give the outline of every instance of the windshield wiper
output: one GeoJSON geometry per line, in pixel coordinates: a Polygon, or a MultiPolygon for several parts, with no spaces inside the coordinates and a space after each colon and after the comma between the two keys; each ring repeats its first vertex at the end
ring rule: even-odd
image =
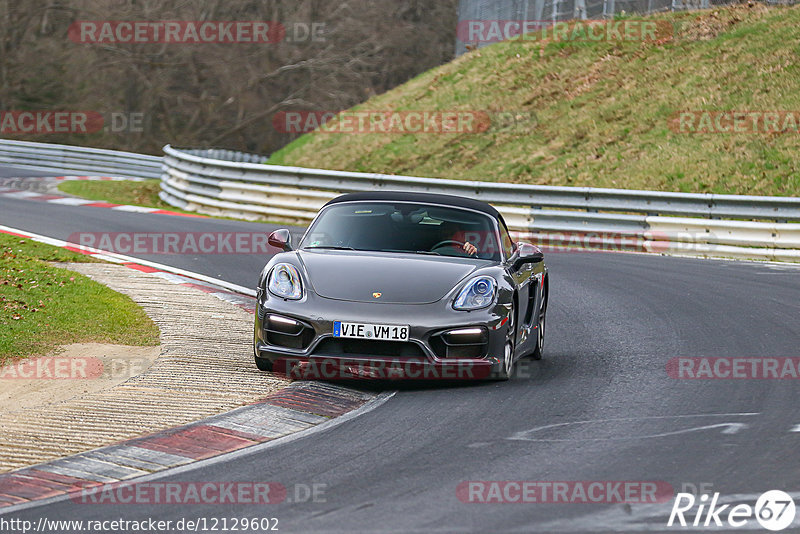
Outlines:
{"type": "Polygon", "coordinates": [[[344,246],[310,246],[303,249],[314,250],[348,250],[352,251],[375,252],[398,253],[409,254],[414,253],[412,254],[432,255],[441,256],[440,253],[433,251],[426,251],[422,250],[418,251],[403,250],[397,249],[356,249],[352,247],[344,246]]]}
{"type": "Polygon", "coordinates": [[[429,251],[416,251],[397,249],[379,249],[373,251],[376,252],[396,253],[407,254],[416,254],[437,255],[442,255],[437,252],[429,251]]]}

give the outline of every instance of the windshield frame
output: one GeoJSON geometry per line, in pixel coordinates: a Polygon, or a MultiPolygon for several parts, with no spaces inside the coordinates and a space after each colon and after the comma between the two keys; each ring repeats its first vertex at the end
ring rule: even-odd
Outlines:
{"type": "MultiPolygon", "coordinates": [[[[495,263],[505,263],[508,259],[502,245],[499,227],[501,221],[486,212],[469,208],[440,203],[397,200],[356,200],[352,201],[339,202],[325,206],[321,209],[306,229],[296,249],[309,251],[320,250],[338,250],[321,247],[307,247],[305,241],[315,228],[324,213],[330,209],[338,206],[358,204],[406,204],[427,207],[445,208],[469,212],[486,218],[490,220],[493,237],[498,245],[498,254],[500,260],[480,258],[464,258],[474,260],[487,261],[495,263]]],[[[400,252],[386,252],[371,250],[363,250],[355,249],[354,252],[367,252],[393,254],[399,254],[400,252]]],[[[413,250],[401,253],[414,255],[413,250]]],[[[460,256],[440,256],[451,259],[460,256]]],[[[349,248],[344,251],[351,251],[349,248]]]]}

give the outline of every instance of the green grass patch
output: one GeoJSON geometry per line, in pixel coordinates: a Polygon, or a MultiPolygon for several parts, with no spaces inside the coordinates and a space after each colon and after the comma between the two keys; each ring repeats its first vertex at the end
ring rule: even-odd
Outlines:
{"type": "MultiPolygon", "coordinates": [[[[173,212],[197,215],[198,212],[180,209],[162,201],[158,195],[160,191],[160,180],[154,179],[143,181],[120,180],[112,181],[70,180],[61,182],[58,186],[59,191],[81,198],[124,205],[132,205],[160,209],[173,212]]],[[[228,220],[242,220],[237,218],[217,215],[201,214],[207,217],[228,220]]],[[[284,222],[266,218],[257,222],[273,224],[280,224],[284,222]]]]}
{"type": "Polygon", "coordinates": [[[649,17],[673,27],[672,38],[653,42],[581,42],[517,41],[503,42],[465,54],[357,107],[364,110],[457,110],[518,113],[524,119],[513,127],[496,123],[485,133],[423,134],[412,135],[369,133],[347,134],[309,133],[273,154],[268,163],[341,170],[516,183],[741,194],[799,196],[800,161],[797,157],[800,133],[688,134],[670,130],[670,118],[680,111],[800,111],[800,48],[797,37],[800,24],[800,7],[752,4],[698,11],[660,14],[649,17]]]}
{"type": "Polygon", "coordinates": [[[160,186],[160,180],[155,179],[143,181],[132,181],[128,180],[116,181],[68,180],[59,184],[58,189],[65,193],[87,199],[107,202],[117,204],[142,206],[179,212],[183,211],[166,203],[159,198],[160,186]]]}
{"type": "Polygon", "coordinates": [[[77,273],[52,265],[47,262],[75,262],[96,261],[90,257],[6,234],[0,234],[0,363],[27,357],[47,354],[60,345],[84,342],[112,343],[133,346],[156,346],[159,341],[159,330],[141,308],[128,297],[114,291],[77,273]]]}

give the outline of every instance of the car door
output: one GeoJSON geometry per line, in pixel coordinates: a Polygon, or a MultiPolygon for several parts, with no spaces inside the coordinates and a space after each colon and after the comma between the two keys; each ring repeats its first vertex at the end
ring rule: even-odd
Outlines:
{"type": "Polygon", "coordinates": [[[536,285],[531,283],[533,275],[534,266],[528,262],[515,269],[513,264],[519,253],[518,246],[513,242],[505,226],[501,224],[500,229],[502,247],[506,258],[509,274],[513,279],[517,289],[518,301],[516,316],[516,347],[523,350],[528,340],[536,297],[536,285]]]}

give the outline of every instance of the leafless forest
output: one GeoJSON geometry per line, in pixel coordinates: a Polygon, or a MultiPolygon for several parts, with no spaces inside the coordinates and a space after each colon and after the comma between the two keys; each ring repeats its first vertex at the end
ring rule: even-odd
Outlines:
{"type": "Polygon", "coordinates": [[[402,83],[425,70],[448,61],[453,56],[458,0],[206,0],[184,1],[152,0],[0,0],[0,111],[80,110],[103,113],[106,129],[93,134],[2,133],[3,137],[157,153],[165,142],[178,146],[221,147],[268,154],[293,139],[272,127],[272,117],[276,112],[294,110],[335,110],[348,108],[402,83]],[[279,21],[287,35],[277,43],[213,43],[81,42],[70,38],[70,27],[82,21],[279,21]],[[305,35],[313,23],[317,29],[315,35],[305,35]]]}

